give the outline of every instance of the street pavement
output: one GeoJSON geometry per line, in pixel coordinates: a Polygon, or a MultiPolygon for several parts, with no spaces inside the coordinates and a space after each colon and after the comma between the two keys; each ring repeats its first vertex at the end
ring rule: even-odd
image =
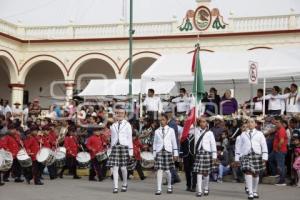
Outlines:
{"type": "MultiPolygon", "coordinates": [[[[46,176],[44,181],[45,185],[42,186],[28,185],[24,183],[15,183],[11,181],[0,188],[0,200],[152,200],[156,199],[169,200],[190,200],[194,199],[217,200],[224,200],[247,199],[247,196],[244,192],[244,184],[238,183],[210,183],[210,195],[207,197],[196,198],[194,193],[188,192],[185,191],[185,183],[184,181],[175,185],[173,194],[166,194],[166,186],[163,186],[163,194],[160,196],[154,196],[155,188],[155,180],[152,176],[143,181],[135,179],[129,181],[128,192],[124,193],[112,194],[112,182],[109,178],[102,182],[89,182],[86,176],[79,180],[73,180],[71,177],[65,176],[65,178],[49,181],[46,176]]],[[[259,188],[260,199],[267,200],[300,200],[300,188],[292,187],[288,186],[284,187],[280,187],[262,184],[259,188]]]]}

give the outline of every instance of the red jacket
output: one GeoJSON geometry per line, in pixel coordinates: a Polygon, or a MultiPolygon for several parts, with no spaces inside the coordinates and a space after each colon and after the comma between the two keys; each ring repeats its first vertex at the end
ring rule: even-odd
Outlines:
{"type": "Polygon", "coordinates": [[[43,135],[42,137],[41,135],[42,142],[42,146],[48,148],[52,149],[52,147],[50,143],[50,140],[48,135],[43,135]]]}
{"type": "Polygon", "coordinates": [[[12,135],[8,135],[4,136],[3,141],[2,139],[4,149],[12,153],[14,159],[16,159],[17,154],[20,149],[21,143],[21,139],[19,134],[17,133],[16,133],[12,135]]]}
{"type": "Polygon", "coordinates": [[[141,143],[139,139],[140,138],[137,138],[133,140],[133,153],[136,160],[141,160],[141,149],[143,145],[141,143]]]}
{"type": "Polygon", "coordinates": [[[90,136],[87,140],[87,142],[86,146],[90,152],[92,160],[94,158],[97,153],[105,151],[105,143],[104,143],[102,138],[101,135],[97,136],[98,135],[94,135],[90,136]]]}
{"type": "Polygon", "coordinates": [[[57,135],[55,131],[50,131],[48,137],[48,139],[52,149],[56,149],[57,135]]]}
{"type": "Polygon", "coordinates": [[[78,152],[78,148],[79,146],[77,141],[77,137],[75,136],[66,136],[64,140],[64,145],[67,151],[67,156],[71,156],[76,157],[78,152]]]}
{"type": "Polygon", "coordinates": [[[25,148],[29,156],[31,157],[32,161],[35,161],[36,160],[36,156],[39,150],[40,150],[40,146],[39,139],[37,136],[28,136],[25,140],[24,142],[25,148]]]}

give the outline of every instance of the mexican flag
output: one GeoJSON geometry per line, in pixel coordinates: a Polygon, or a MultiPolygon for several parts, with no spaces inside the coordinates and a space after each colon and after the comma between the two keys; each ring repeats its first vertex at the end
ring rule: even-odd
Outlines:
{"type": "Polygon", "coordinates": [[[203,79],[200,61],[199,52],[199,47],[196,47],[196,48],[194,52],[192,64],[192,73],[194,73],[193,92],[193,99],[194,101],[192,105],[187,118],[184,124],[183,133],[182,132],[181,142],[184,142],[188,137],[190,128],[194,123],[196,121],[198,110],[199,103],[202,99],[204,96],[205,92],[203,79]]]}

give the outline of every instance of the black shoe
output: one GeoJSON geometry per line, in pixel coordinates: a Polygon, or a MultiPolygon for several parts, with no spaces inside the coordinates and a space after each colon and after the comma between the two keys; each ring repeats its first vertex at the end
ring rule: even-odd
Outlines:
{"type": "Polygon", "coordinates": [[[258,199],[259,197],[258,193],[254,192],[253,195],[254,198],[258,199]]]}
{"type": "Polygon", "coordinates": [[[178,178],[174,180],[173,183],[175,184],[176,183],[180,183],[182,181],[178,178]]]}
{"type": "Polygon", "coordinates": [[[208,196],[209,194],[209,190],[204,190],[204,196],[208,196]]]}
{"type": "Polygon", "coordinates": [[[21,183],[25,181],[24,180],[19,178],[15,179],[16,184],[17,183],[21,183]]]}
{"type": "Polygon", "coordinates": [[[30,184],[30,180],[28,179],[26,179],[26,182],[29,186],[30,184]]]}
{"type": "Polygon", "coordinates": [[[190,189],[190,192],[196,192],[196,187],[195,189],[194,187],[190,189]]]}
{"type": "Polygon", "coordinates": [[[79,176],[74,176],[73,179],[81,179],[81,177],[79,176]]]}
{"type": "Polygon", "coordinates": [[[60,174],[59,177],[61,179],[63,179],[63,174],[60,174]]]}
{"type": "Polygon", "coordinates": [[[106,178],[102,177],[99,177],[98,180],[100,182],[101,182],[106,178]]]}
{"type": "Polygon", "coordinates": [[[4,182],[10,182],[9,179],[3,179],[4,182]]]}
{"type": "Polygon", "coordinates": [[[155,194],[156,195],[161,195],[161,191],[159,190],[157,190],[155,194]]]}
{"type": "Polygon", "coordinates": [[[113,191],[114,194],[118,193],[118,188],[114,188],[113,191]]]}
{"type": "Polygon", "coordinates": [[[35,185],[44,185],[44,183],[40,182],[36,182],[35,185]]]}
{"type": "Polygon", "coordinates": [[[1,186],[5,185],[5,183],[1,182],[0,185],[1,186]]]}
{"type": "Polygon", "coordinates": [[[245,187],[245,193],[248,194],[249,194],[249,191],[247,187],[245,187]]]}
{"type": "Polygon", "coordinates": [[[98,181],[94,178],[89,178],[89,181],[98,181]]]}
{"type": "Polygon", "coordinates": [[[173,189],[172,188],[168,188],[167,190],[167,194],[172,194],[173,193],[173,189]]]}
{"type": "Polygon", "coordinates": [[[249,194],[248,197],[249,200],[253,200],[254,198],[253,194],[249,194]]]}
{"type": "Polygon", "coordinates": [[[186,187],[186,191],[191,191],[191,187],[186,187]]]}
{"type": "Polygon", "coordinates": [[[196,197],[201,197],[202,195],[202,193],[201,192],[197,192],[196,195],[196,197]]]}
{"type": "Polygon", "coordinates": [[[124,186],[122,186],[121,191],[122,192],[127,192],[127,189],[128,185],[124,186]]]}
{"type": "Polygon", "coordinates": [[[142,180],[144,180],[148,177],[145,176],[140,178],[142,180]]]}

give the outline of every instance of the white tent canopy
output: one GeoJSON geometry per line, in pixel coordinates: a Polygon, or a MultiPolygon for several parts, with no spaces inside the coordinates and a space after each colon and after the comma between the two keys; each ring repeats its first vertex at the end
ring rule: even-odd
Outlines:
{"type": "MultiPolygon", "coordinates": [[[[249,61],[254,61],[258,63],[258,78],[270,78],[279,77],[296,76],[300,76],[300,58],[299,56],[300,48],[287,51],[282,50],[273,50],[265,49],[241,52],[242,51],[216,52],[204,52],[200,51],[200,60],[204,81],[223,80],[235,80],[248,79],[249,61]]],[[[192,60],[193,54],[172,54],[161,56],[156,62],[151,65],[147,71],[142,74],[143,85],[145,81],[171,81],[182,82],[193,81],[193,75],[191,71],[192,60]]]]}
{"type": "MultiPolygon", "coordinates": [[[[84,90],[77,96],[94,97],[100,96],[117,95],[128,95],[129,93],[129,83],[128,79],[99,79],[95,80],[91,80],[84,90]]],[[[141,93],[147,93],[148,88],[152,88],[154,89],[156,94],[168,94],[175,87],[175,83],[174,81],[160,82],[147,82],[143,90],[141,90],[141,80],[139,79],[133,79],[132,84],[132,93],[133,95],[137,95],[141,93]]]]}

